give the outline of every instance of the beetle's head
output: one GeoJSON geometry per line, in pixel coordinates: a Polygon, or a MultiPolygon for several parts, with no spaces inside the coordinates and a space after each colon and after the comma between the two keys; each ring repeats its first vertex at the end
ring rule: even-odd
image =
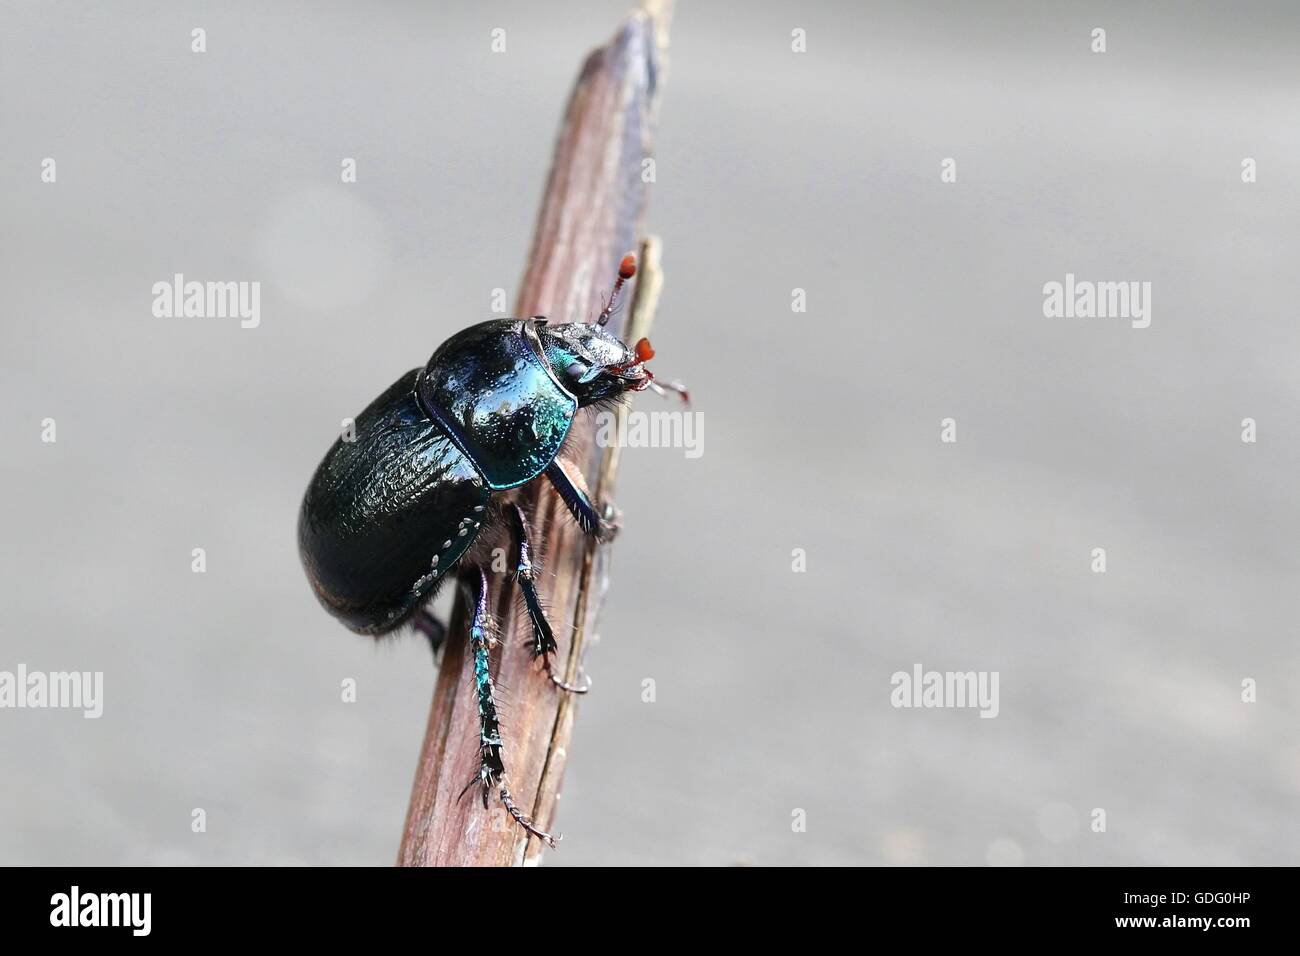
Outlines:
{"type": "Polygon", "coordinates": [[[577,398],[581,407],[617,397],[627,392],[645,390],[653,379],[644,365],[654,354],[647,339],[640,340],[635,349],[630,349],[602,326],[588,323],[571,323],[555,326],[541,326],[538,331],[548,361],[559,382],[577,398]]]}
{"type": "Polygon", "coordinates": [[[679,384],[660,385],[645,364],[655,355],[647,338],[641,338],[632,349],[607,330],[606,323],[613,313],[623,285],[636,274],[635,257],[629,254],[622,259],[612,292],[595,323],[571,323],[554,326],[538,325],[537,331],[547,359],[556,377],[578,400],[580,406],[584,407],[625,394],[650,388],[662,395],[667,387],[689,402],[688,392],[679,384]]]}

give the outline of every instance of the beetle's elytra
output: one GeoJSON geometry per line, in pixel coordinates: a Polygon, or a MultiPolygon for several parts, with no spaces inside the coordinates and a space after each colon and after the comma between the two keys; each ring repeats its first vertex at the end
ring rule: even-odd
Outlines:
{"type": "Polygon", "coordinates": [[[533,629],[532,650],[558,688],[582,693],[553,676],[550,659],[557,645],[537,594],[527,520],[512,491],[537,480],[550,482],[585,533],[607,538],[615,528],[587,490],[580,472],[560,454],[577,410],[649,388],[664,392],[645,365],[654,353],[644,338],[631,349],[604,328],[624,284],[636,274],[634,258],[624,257],[613,290],[596,322],[549,326],[544,318],[492,320],[463,329],[437,349],[425,367],[407,372],[357,416],[353,441],[336,440],[315,472],[302,502],[298,526],[299,550],[309,582],[323,606],[352,630],[378,637],[411,621],[437,645],[444,631],[425,608],[443,582],[455,576],[469,591],[475,608],[470,635],[481,729],[479,782],[485,807],[494,787],[514,820],[553,846],[553,841],[517,809],[504,782],[505,769],[488,655],[487,573],[494,545],[514,539],[515,571],[533,629]]]}

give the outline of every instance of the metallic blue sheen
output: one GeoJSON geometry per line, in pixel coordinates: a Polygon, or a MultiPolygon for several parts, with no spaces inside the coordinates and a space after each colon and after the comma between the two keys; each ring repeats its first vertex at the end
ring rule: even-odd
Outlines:
{"type": "Polygon", "coordinates": [[[525,334],[525,320],[494,320],[474,325],[452,337],[435,352],[421,376],[417,389],[423,407],[440,421],[474,463],[493,491],[522,485],[540,475],[560,451],[578,406],[576,397],[560,386],[532,340],[525,334]]]}

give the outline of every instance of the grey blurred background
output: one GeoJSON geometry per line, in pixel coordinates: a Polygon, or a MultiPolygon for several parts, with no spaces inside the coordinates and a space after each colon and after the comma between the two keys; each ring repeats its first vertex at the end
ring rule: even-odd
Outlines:
{"type": "MultiPolygon", "coordinates": [[[[706,423],[702,458],[669,449],[628,451],[617,497],[626,515],[599,644],[587,659],[597,690],[582,703],[558,827],[566,839],[547,864],[1279,864],[1300,862],[1297,628],[1297,284],[1300,135],[1295,4],[709,4],[687,1],[676,11],[649,226],[664,237],[667,280],[655,339],[658,372],[689,382],[706,423]],[[915,665],[1000,672],[1000,715],[890,707],[890,675],[915,665]],[[1042,317],[1042,285],[1078,277],[1153,282],[1152,324],[1042,317]],[[939,442],[942,418],[958,420],[958,443],[939,442]],[[1108,573],[1090,572],[1092,548],[1107,548],[1108,573]],[[1242,418],[1258,420],[1258,443],[1240,441],[1242,418]],[[1089,51],[1092,28],[1107,29],[1107,53],[1089,51]],[[1257,160],[1259,182],[1241,183],[1242,158],[1257,160]],[[958,182],[939,182],[944,157],[957,159],[958,182]],[[1242,679],[1258,681],[1258,703],[1241,702],[1242,679]],[[806,289],[808,312],[791,313],[793,288],[806,289]],[[807,53],[791,52],[792,29],[807,30],[807,53]],[[792,573],[792,549],[806,549],[807,573],[792,573]],[[1096,807],[1107,810],[1106,833],[1088,828],[1096,807]]],[[[298,565],[293,528],[302,489],[340,424],[457,328],[489,316],[491,290],[517,287],[558,118],[582,55],[613,32],[624,4],[220,3],[83,4],[5,0],[0,38],[0,227],[1,669],[103,670],[104,717],[69,711],[0,710],[0,864],[391,864],[433,688],[428,649],[414,638],[375,646],[346,632],[316,606],[298,565]],[[150,286],[172,276],[262,282],[262,326],[244,331],[234,319],[155,319],[150,286]],[[339,183],[341,158],[357,158],[359,182],[339,183]],[[492,28],[507,30],[507,54],[489,52],[492,28]],[[191,574],[192,548],[207,549],[207,574],[191,574]],[[40,182],[42,158],[57,159],[57,184],[40,182]],[[190,53],[192,28],[207,29],[207,53],[190,53]],[[357,703],[340,702],[340,680],[358,681],[357,703]],[[40,442],[43,418],[57,419],[57,444],[40,442]],[[190,832],[193,807],[206,809],[207,833],[190,832]]]]}

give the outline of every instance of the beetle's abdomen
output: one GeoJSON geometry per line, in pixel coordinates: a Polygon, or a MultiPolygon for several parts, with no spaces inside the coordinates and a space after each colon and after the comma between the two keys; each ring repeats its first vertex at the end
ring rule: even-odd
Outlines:
{"type": "Polygon", "coordinates": [[[299,516],[299,548],[307,576],[322,604],[352,629],[364,633],[383,633],[399,625],[432,593],[442,577],[475,539],[491,493],[474,465],[438,425],[428,419],[413,395],[419,370],[412,370],[367,407],[356,419],[354,441],[338,440],[322,460],[307,490],[299,516]]]}
{"type": "Polygon", "coordinates": [[[493,320],[470,327],[449,339],[431,358],[418,384],[421,403],[451,431],[494,490],[521,485],[542,473],[560,451],[577,408],[577,400],[554,380],[543,360],[523,331],[522,320],[493,320]]]}

